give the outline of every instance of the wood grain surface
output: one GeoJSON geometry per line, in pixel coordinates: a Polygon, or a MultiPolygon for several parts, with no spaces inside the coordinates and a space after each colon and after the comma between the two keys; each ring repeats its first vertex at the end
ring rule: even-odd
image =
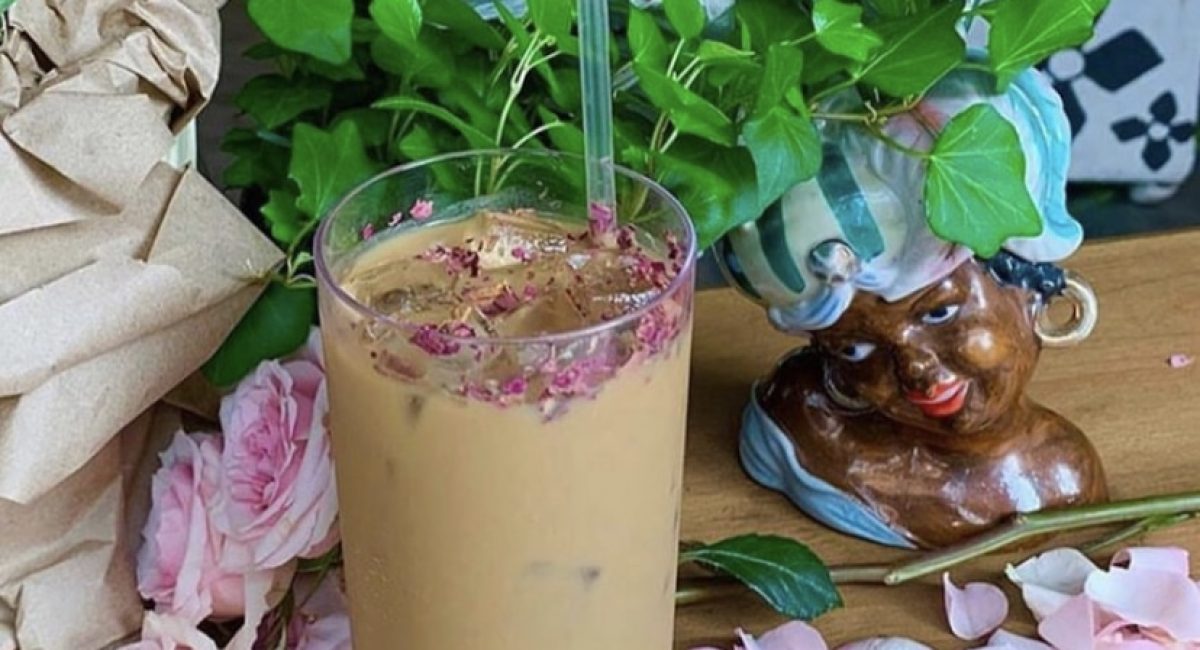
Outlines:
{"type": "MultiPolygon", "coordinates": [[[[1091,437],[1105,463],[1113,498],[1122,499],[1168,492],[1200,489],[1200,363],[1180,370],[1169,367],[1165,359],[1174,352],[1200,356],[1200,230],[1174,234],[1089,244],[1066,264],[1092,282],[1101,302],[1100,323],[1091,338],[1078,348],[1045,351],[1030,392],[1032,396],[1075,422],[1091,437]]],[[[906,554],[839,535],[805,518],[784,497],[753,484],[740,469],[736,449],[739,418],[753,381],[767,372],[777,358],[803,341],[774,332],[759,309],[727,289],[698,295],[682,530],[683,539],[711,540],[752,531],[788,535],[806,543],[831,565],[891,561],[906,554]]],[[[939,649],[971,646],[950,636],[944,619],[940,579],[933,577],[900,587],[847,586],[842,591],[846,606],[815,622],[832,646],[867,636],[906,635],[939,649]]],[[[736,626],[758,634],[784,621],[749,595],[681,609],[677,620],[676,649],[710,644],[729,649],[736,626]]],[[[1005,583],[1000,573],[1006,562],[1019,561],[1037,548],[993,556],[953,572],[956,581],[984,579],[1005,583]]],[[[1149,535],[1147,543],[1186,546],[1193,552],[1193,573],[1200,567],[1200,520],[1149,535]]],[[[1006,586],[1013,607],[1007,629],[1027,635],[1034,627],[1015,590],[1006,586]]],[[[1090,531],[1058,540],[1054,545],[1095,538],[1105,531],[1090,531]]]]}

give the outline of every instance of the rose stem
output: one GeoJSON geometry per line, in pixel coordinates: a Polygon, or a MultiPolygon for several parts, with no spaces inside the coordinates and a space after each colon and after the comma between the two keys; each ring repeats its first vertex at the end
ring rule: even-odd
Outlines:
{"type": "MultiPolygon", "coordinates": [[[[955,546],[927,553],[893,564],[843,566],[830,568],[831,579],[838,584],[850,583],[896,585],[945,570],[1033,537],[1141,519],[1138,524],[1123,531],[1128,534],[1118,540],[1116,535],[1101,541],[1103,547],[1154,529],[1179,523],[1200,512],[1200,492],[1183,493],[1016,515],[1006,524],[955,546]]],[[[745,589],[735,579],[724,576],[680,579],[676,597],[677,604],[691,604],[725,596],[745,589]]]]}

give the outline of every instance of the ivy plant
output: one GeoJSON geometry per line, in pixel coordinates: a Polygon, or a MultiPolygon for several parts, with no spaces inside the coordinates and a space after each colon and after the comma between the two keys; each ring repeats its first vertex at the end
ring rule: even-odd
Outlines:
{"type": "MultiPolygon", "coordinates": [[[[245,56],[273,64],[274,71],[249,81],[235,98],[249,125],[229,131],[221,146],[234,157],[223,183],[242,190],[243,207],[290,255],[276,281],[205,370],[214,382],[229,385],[261,360],[303,340],[314,313],[309,245],[314,228],[338,197],[382,168],[442,153],[476,148],[527,147],[582,153],[578,52],[572,0],[321,0],[248,0],[248,13],[266,38],[245,56]]],[[[759,215],[793,185],[815,176],[822,162],[819,121],[838,120],[882,137],[880,126],[891,116],[911,109],[942,76],[964,64],[989,72],[1000,91],[1021,71],[1057,50],[1087,41],[1106,0],[740,0],[716,21],[705,0],[613,0],[614,115],[618,162],[660,181],[680,197],[695,222],[702,246],[759,215]],[[966,19],[989,22],[986,58],[968,60],[960,29],[966,19]],[[849,108],[826,109],[833,96],[855,98],[849,108]]],[[[908,151],[927,164],[925,199],[930,227],[940,236],[988,256],[1007,238],[1039,233],[1042,221],[1023,184],[1025,164],[1013,126],[991,108],[976,107],[952,119],[930,151],[908,151]]],[[[745,579],[778,610],[809,617],[837,604],[835,592],[805,549],[782,548],[779,541],[749,538],[688,553],[685,558],[745,579]],[[745,559],[742,554],[779,559],[780,567],[745,559]]]]}

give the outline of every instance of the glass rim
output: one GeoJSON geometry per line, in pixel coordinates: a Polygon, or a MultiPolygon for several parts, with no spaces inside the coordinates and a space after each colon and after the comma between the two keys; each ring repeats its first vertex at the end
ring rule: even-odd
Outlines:
{"type": "MultiPolygon", "coordinates": [[[[365,318],[398,330],[416,330],[424,324],[403,321],[383,313],[365,304],[345,290],[333,276],[324,249],[334,220],[343,209],[366,189],[387,178],[434,164],[460,159],[506,156],[537,156],[584,161],[583,155],[551,150],[480,149],[451,152],[391,167],[360,183],[339,200],[323,217],[313,240],[313,255],[318,283],[326,286],[339,303],[346,305],[365,318]]],[[[442,338],[462,343],[483,343],[506,346],[551,343],[575,340],[597,335],[638,321],[682,288],[695,266],[698,255],[697,234],[689,214],[676,197],[654,180],[629,168],[613,164],[616,173],[643,185],[663,199],[669,208],[680,217],[687,240],[684,263],[671,282],[644,304],[617,317],[577,329],[532,336],[510,337],[495,337],[441,333],[442,338]]]]}

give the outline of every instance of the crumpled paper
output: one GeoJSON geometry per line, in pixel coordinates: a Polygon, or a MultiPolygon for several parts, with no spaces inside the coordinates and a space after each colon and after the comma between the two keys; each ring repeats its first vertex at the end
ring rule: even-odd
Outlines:
{"type": "Polygon", "coordinates": [[[148,486],[132,487],[133,465],[122,468],[117,460],[130,444],[150,454],[150,472],[157,447],[130,441],[130,430],[158,417],[144,414],[210,356],[263,289],[263,281],[283,255],[197,172],[162,163],[174,140],[211,97],[219,70],[220,0],[19,0],[8,13],[9,30],[0,49],[0,304],[0,650],[51,650],[101,647],[138,630],[141,606],[133,581],[132,556],[146,505],[128,506],[131,498],[149,499],[148,486]]]}
{"type": "Polygon", "coordinates": [[[134,556],[149,506],[151,478],[158,465],[157,455],[181,426],[179,411],[160,404],[134,420],[75,474],[30,505],[0,502],[0,559],[0,650],[60,650],[102,647],[126,638],[141,625],[143,606],[137,594],[134,556]]]}

